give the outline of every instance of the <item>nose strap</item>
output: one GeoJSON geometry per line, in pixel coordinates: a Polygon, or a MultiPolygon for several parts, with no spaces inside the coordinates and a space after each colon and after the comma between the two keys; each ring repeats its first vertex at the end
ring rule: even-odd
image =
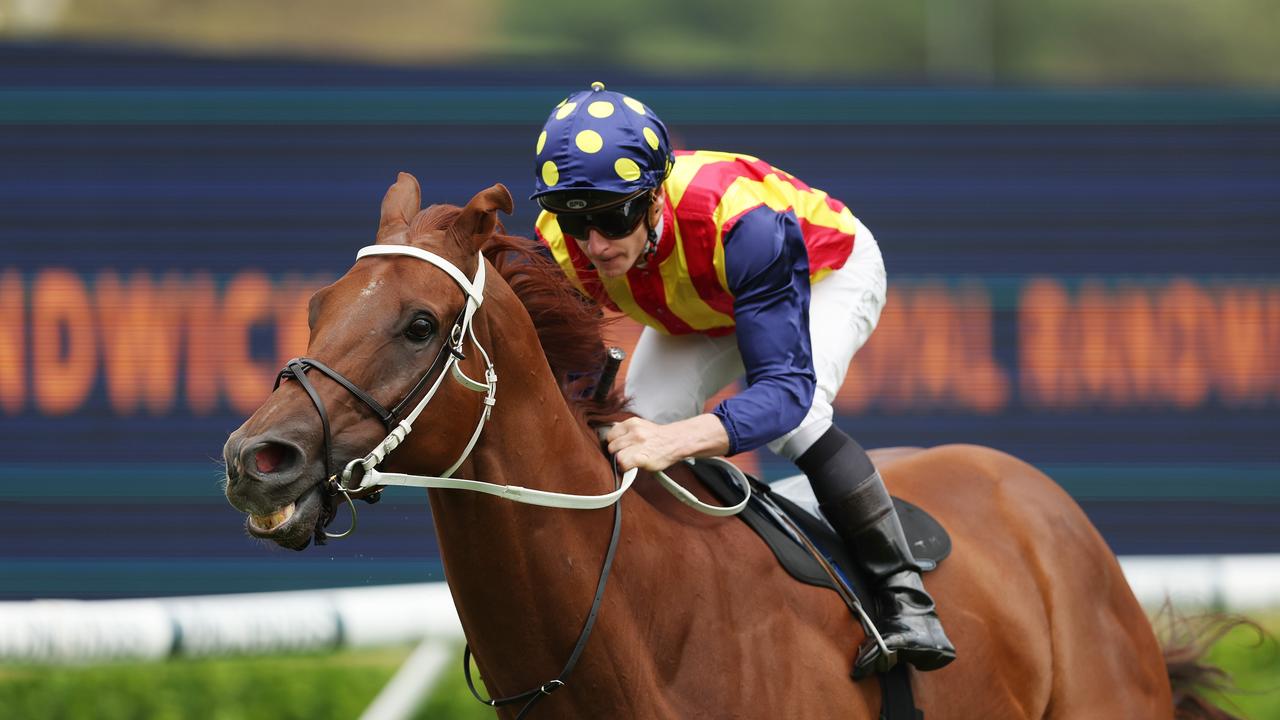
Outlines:
{"type": "MultiPolygon", "coordinates": [[[[332,369],[316,358],[298,358],[291,362],[298,362],[306,368],[314,368],[341,385],[357,398],[368,406],[381,421],[388,430],[395,425],[392,411],[387,410],[373,398],[338,372],[332,369]]],[[[286,369],[290,366],[286,364],[286,369]]]]}
{"type": "Polygon", "coordinates": [[[305,358],[295,358],[288,361],[277,377],[273,388],[273,392],[278,388],[282,380],[287,377],[292,378],[303,388],[316,408],[321,420],[324,442],[325,477],[329,478],[333,475],[330,425],[325,406],[317,391],[306,376],[308,366],[315,362],[305,358]]]}

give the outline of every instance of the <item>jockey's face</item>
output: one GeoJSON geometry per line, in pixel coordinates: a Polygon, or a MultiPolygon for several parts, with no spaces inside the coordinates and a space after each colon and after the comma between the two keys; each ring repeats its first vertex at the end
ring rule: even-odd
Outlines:
{"type": "Polygon", "coordinates": [[[629,234],[619,238],[606,237],[594,228],[589,228],[586,239],[577,239],[579,246],[590,260],[601,276],[609,279],[622,277],[633,267],[644,252],[649,227],[656,227],[661,215],[665,198],[664,192],[660,188],[655,194],[654,199],[647,212],[647,221],[639,221],[629,234]]]}

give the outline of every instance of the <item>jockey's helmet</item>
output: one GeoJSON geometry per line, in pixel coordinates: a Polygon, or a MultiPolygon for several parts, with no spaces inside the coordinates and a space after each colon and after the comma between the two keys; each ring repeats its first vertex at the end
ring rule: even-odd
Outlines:
{"type": "Polygon", "coordinates": [[[594,82],[590,89],[572,94],[554,107],[537,140],[534,197],[546,209],[554,212],[573,213],[614,204],[621,199],[658,187],[667,176],[674,160],[666,127],[650,108],[637,100],[617,92],[606,90],[603,83],[594,82]]]}

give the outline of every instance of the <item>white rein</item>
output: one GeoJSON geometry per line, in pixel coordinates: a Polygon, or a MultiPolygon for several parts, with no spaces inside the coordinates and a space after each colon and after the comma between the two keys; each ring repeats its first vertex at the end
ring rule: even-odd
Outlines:
{"type": "MultiPolygon", "coordinates": [[[[455,326],[447,340],[453,347],[442,371],[417,406],[366,457],[353,460],[341,471],[338,487],[344,492],[354,492],[377,486],[402,486],[468,490],[488,494],[531,505],[571,509],[598,509],[613,505],[631,487],[637,474],[635,467],[625,472],[620,486],[612,492],[600,495],[584,495],[560,493],[451,477],[452,473],[470,456],[496,403],[497,374],[488,354],[475,337],[472,320],[483,301],[486,265],[483,255],[478,253],[476,277],[469,280],[453,263],[438,255],[416,247],[404,245],[373,245],[358,250],[357,259],[377,255],[403,255],[423,260],[445,271],[466,294],[466,305],[461,323],[455,326]],[[439,476],[383,472],[376,468],[409,434],[413,424],[439,389],[447,374],[465,388],[485,394],[483,411],[471,437],[458,459],[439,476]],[[479,382],[469,377],[457,364],[467,337],[479,352],[485,363],[485,382],[479,382]],[[357,465],[362,466],[363,473],[358,488],[346,487],[357,465]]],[[[703,503],[661,471],[654,473],[662,485],[684,503],[703,513],[721,517],[737,514],[745,507],[750,497],[750,484],[738,468],[722,458],[712,458],[702,461],[718,464],[727,470],[743,492],[743,499],[734,506],[724,507],[703,503]]]]}

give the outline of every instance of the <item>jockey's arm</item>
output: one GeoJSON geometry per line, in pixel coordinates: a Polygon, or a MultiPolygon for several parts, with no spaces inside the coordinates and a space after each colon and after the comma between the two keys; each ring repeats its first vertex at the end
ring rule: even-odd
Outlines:
{"type": "Polygon", "coordinates": [[[725,237],[726,278],[735,297],[734,307],[737,342],[746,373],[747,389],[721,402],[713,411],[725,427],[730,441],[729,455],[754,449],[782,436],[799,425],[811,406],[816,384],[809,331],[810,286],[808,256],[796,217],[761,206],[742,216],[725,237]]]}
{"type": "Polygon", "coordinates": [[[742,216],[725,239],[726,275],[733,293],[737,340],[745,368],[748,388],[721,403],[712,412],[662,426],[637,417],[614,426],[607,438],[611,452],[617,453],[620,466],[662,470],[684,458],[734,454],[759,447],[798,426],[811,405],[816,382],[812,361],[808,322],[809,284],[807,253],[795,218],[763,207],[742,216]]]}

